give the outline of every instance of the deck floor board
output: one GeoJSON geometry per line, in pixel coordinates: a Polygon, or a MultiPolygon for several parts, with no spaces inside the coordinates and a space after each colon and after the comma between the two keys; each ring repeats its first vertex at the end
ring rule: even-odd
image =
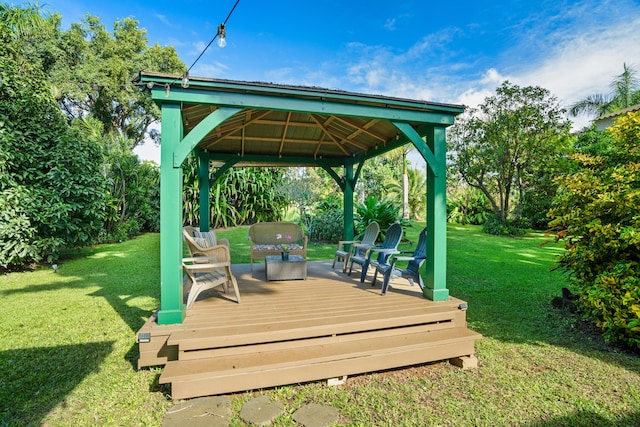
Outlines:
{"type": "Polygon", "coordinates": [[[401,366],[473,354],[474,343],[481,335],[466,329],[466,312],[458,309],[462,301],[450,296],[449,301],[435,302],[425,299],[418,286],[410,286],[404,279],[396,279],[385,296],[380,296],[380,285],[371,287],[371,274],[365,283],[359,283],[360,274],[345,275],[340,268],[331,269],[331,261],[308,262],[307,280],[265,281],[264,264],[255,264],[253,273],[246,264],[232,267],[237,280],[242,300],[241,305],[220,289],[204,292],[187,312],[184,322],[178,325],[158,325],[152,316],[139,332],[149,332],[152,338],[150,343],[140,343],[139,366],[166,365],[160,382],[171,383],[175,398],[214,394],[319,379],[323,374],[342,375],[401,366]]]}

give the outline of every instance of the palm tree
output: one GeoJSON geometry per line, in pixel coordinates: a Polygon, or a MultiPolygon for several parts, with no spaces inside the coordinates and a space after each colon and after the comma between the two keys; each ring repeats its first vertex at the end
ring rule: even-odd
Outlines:
{"type": "Polygon", "coordinates": [[[2,3],[0,6],[0,21],[9,29],[16,39],[27,39],[36,34],[46,25],[48,25],[47,20],[50,14],[42,11],[42,7],[38,4],[26,4],[23,6],[16,6],[2,3]]]}
{"type": "Polygon", "coordinates": [[[623,73],[617,76],[610,84],[613,93],[608,94],[595,94],[575,103],[570,107],[569,112],[574,117],[580,114],[586,114],[598,117],[613,112],[627,108],[640,102],[640,81],[637,71],[631,66],[623,63],[623,73]]]}
{"type": "Polygon", "coordinates": [[[421,213],[424,210],[426,194],[426,174],[419,169],[408,166],[406,170],[406,185],[395,180],[391,180],[386,181],[387,193],[387,197],[397,203],[399,203],[400,199],[407,200],[407,215],[404,219],[409,219],[412,217],[417,220],[422,220],[421,213]]]}

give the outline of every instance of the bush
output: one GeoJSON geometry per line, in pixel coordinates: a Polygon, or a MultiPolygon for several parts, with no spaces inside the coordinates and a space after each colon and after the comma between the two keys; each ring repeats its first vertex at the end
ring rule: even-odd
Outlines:
{"type": "Polygon", "coordinates": [[[45,258],[49,261],[55,260],[63,246],[75,246],[90,244],[100,231],[104,214],[103,194],[105,181],[100,173],[101,157],[97,146],[81,138],[79,133],[69,127],[43,78],[36,70],[22,69],[18,70],[15,62],[0,54],[0,203],[4,218],[0,231],[0,267],[12,268],[45,258]]]}
{"type": "MultiPolygon", "coordinates": [[[[559,261],[561,268],[570,273],[573,284],[581,290],[580,307],[585,316],[601,328],[606,339],[640,349],[640,295],[638,278],[640,273],[640,216],[638,212],[640,201],[640,113],[630,113],[617,121],[610,131],[617,149],[597,154],[578,153],[574,156],[576,171],[561,178],[559,190],[549,215],[552,219],[551,226],[559,230],[558,236],[566,241],[565,250],[559,261]]],[[[598,147],[591,142],[590,147],[598,147]]]]}
{"type": "Polygon", "coordinates": [[[447,201],[447,208],[448,222],[466,225],[466,224],[481,225],[485,223],[491,215],[492,211],[487,198],[481,191],[469,186],[458,185],[448,196],[447,201]]]}
{"type": "Polygon", "coordinates": [[[507,236],[514,236],[526,234],[524,230],[515,226],[511,224],[505,223],[498,217],[492,214],[487,221],[483,225],[483,232],[489,234],[507,236]]]}
{"type": "Polygon", "coordinates": [[[357,207],[356,214],[357,212],[356,225],[356,230],[363,231],[372,222],[377,221],[380,227],[380,239],[384,240],[384,233],[389,226],[396,222],[401,222],[404,226],[406,222],[400,218],[400,214],[401,207],[397,204],[384,198],[380,200],[374,196],[370,196],[365,199],[363,203],[357,207]]]}
{"type": "Polygon", "coordinates": [[[342,239],[344,228],[344,214],[342,209],[334,209],[336,208],[328,210],[320,210],[312,217],[308,223],[308,233],[311,240],[322,242],[336,242],[342,239]]]}

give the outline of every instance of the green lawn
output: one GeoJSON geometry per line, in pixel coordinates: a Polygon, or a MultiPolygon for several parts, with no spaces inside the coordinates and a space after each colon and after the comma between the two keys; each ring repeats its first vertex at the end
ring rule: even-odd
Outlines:
{"type": "MultiPolygon", "coordinates": [[[[623,426],[640,425],[640,356],[607,346],[591,330],[572,317],[551,307],[550,301],[565,283],[561,273],[549,271],[560,248],[554,245],[539,246],[546,239],[539,234],[516,239],[483,235],[477,227],[448,227],[448,281],[451,294],[468,302],[469,327],[485,335],[476,347],[480,363],[479,369],[463,371],[444,362],[350,378],[345,386],[329,388],[321,382],[232,395],[235,416],[231,425],[244,426],[237,414],[243,402],[257,394],[266,394],[285,403],[286,413],[275,424],[295,426],[290,414],[308,402],[332,405],[340,410],[342,425],[365,426],[421,426],[434,425],[623,426]]],[[[137,348],[134,334],[159,304],[159,235],[149,234],[127,242],[84,249],[63,260],[57,273],[48,268],[0,276],[0,296],[4,307],[0,312],[0,425],[82,425],[147,426],[160,425],[164,412],[174,403],[167,399],[168,389],[157,384],[160,369],[136,370],[137,348]]],[[[248,262],[246,228],[219,231],[219,236],[231,239],[233,262],[248,262]]],[[[335,245],[309,244],[309,259],[332,259],[335,245]]],[[[414,225],[407,234],[415,243],[421,225],[414,225]]]]}

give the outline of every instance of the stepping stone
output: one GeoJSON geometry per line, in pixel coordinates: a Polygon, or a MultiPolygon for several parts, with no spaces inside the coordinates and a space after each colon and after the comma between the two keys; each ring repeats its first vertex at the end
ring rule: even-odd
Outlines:
{"type": "Polygon", "coordinates": [[[241,409],[240,416],[245,422],[260,426],[265,426],[270,424],[279,416],[283,414],[284,410],[283,404],[279,402],[272,402],[268,396],[260,396],[245,403],[241,409]]]}
{"type": "Polygon", "coordinates": [[[329,426],[337,422],[338,420],[339,413],[337,409],[332,407],[312,403],[307,405],[306,405],[298,410],[293,414],[293,420],[305,427],[324,427],[329,426]]]}
{"type": "Polygon", "coordinates": [[[162,427],[181,427],[185,426],[194,427],[225,427],[229,426],[232,413],[231,408],[231,403],[228,397],[221,396],[214,396],[189,400],[169,408],[164,417],[162,427]]]}

